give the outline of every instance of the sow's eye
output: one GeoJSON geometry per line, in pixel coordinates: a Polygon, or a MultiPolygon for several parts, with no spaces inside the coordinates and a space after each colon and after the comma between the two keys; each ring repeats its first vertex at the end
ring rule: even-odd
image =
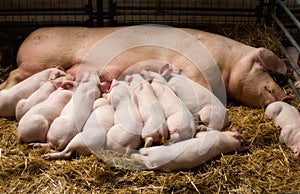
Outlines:
{"type": "Polygon", "coordinates": [[[264,89],[270,93],[272,93],[272,88],[271,90],[268,86],[264,86],[264,89]]]}
{"type": "Polygon", "coordinates": [[[277,74],[273,74],[271,75],[273,79],[278,85],[282,87],[288,84],[287,81],[287,76],[290,77],[289,75],[285,76],[287,75],[277,74]]]}

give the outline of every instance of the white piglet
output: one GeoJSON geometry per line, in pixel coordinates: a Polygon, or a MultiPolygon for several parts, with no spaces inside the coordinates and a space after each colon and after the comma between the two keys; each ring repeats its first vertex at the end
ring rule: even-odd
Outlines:
{"type": "Polygon", "coordinates": [[[182,101],[193,115],[198,113],[200,116],[200,120],[205,124],[198,126],[198,129],[202,131],[209,130],[220,130],[226,126],[227,126],[229,122],[226,108],[221,102],[214,94],[204,87],[188,78],[186,76],[175,73],[173,73],[172,66],[167,65],[161,69],[164,71],[162,73],[168,81],[168,85],[176,94],[182,101]]]}
{"type": "Polygon", "coordinates": [[[50,153],[43,155],[43,158],[48,159],[62,159],[69,158],[73,152],[75,152],[80,155],[88,155],[91,153],[97,153],[99,150],[104,148],[106,143],[106,138],[108,130],[113,126],[114,120],[114,111],[112,107],[105,98],[98,98],[94,104],[94,110],[89,117],[84,126],[82,132],[81,132],[74,136],[63,151],[54,153],[50,153]]]}
{"type": "Polygon", "coordinates": [[[53,80],[50,80],[46,82],[37,90],[33,93],[26,99],[22,99],[17,103],[15,115],[17,120],[20,120],[27,111],[35,105],[43,101],[53,92],[59,87],[60,87],[62,83],[68,80],[73,80],[73,77],[68,74],[67,76],[62,76],[57,78],[53,80]]]}
{"type": "Polygon", "coordinates": [[[167,83],[161,75],[154,72],[143,73],[152,76],[151,85],[158,100],[162,106],[164,110],[167,120],[167,124],[170,134],[170,141],[174,143],[183,140],[192,138],[194,136],[196,129],[194,120],[193,116],[186,106],[174,92],[167,84],[167,83]]]}
{"type": "Polygon", "coordinates": [[[295,158],[299,158],[300,156],[300,115],[297,109],[294,107],[284,102],[283,102],[277,101],[279,102],[274,102],[268,105],[265,111],[265,117],[273,120],[276,126],[280,126],[281,130],[279,139],[281,143],[285,143],[294,153],[295,154],[295,158]]]}
{"type": "Polygon", "coordinates": [[[47,134],[50,126],[54,119],[56,119],[60,114],[62,110],[71,98],[73,92],[62,88],[59,88],[51,94],[47,99],[31,108],[24,116],[20,119],[17,131],[18,131],[18,135],[19,141],[24,142],[36,142],[45,143],[47,139],[47,134]]]}
{"type": "Polygon", "coordinates": [[[138,154],[132,154],[132,157],[143,162],[148,169],[165,170],[172,170],[187,169],[199,166],[201,164],[221,154],[222,153],[226,153],[237,150],[237,151],[242,150],[241,143],[242,136],[236,131],[229,131],[221,132],[216,130],[199,132],[198,138],[194,138],[183,141],[173,144],[165,146],[156,146],[148,148],[141,148],[138,154]]]}
{"type": "Polygon", "coordinates": [[[93,109],[93,106],[95,99],[99,98],[101,94],[100,87],[99,88],[100,80],[96,74],[86,74],[79,84],[75,90],[71,99],[66,105],[63,109],[60,115],[53,121],[47,134],[47,143],[38,145],[38,144],[33,145],[36,146],[50,147],[59,150],[64,149],[71,139],[77,134],[82,131],[83,126],[91,113],[93,109]]]}
{"type": "Polygon", "coordinates": [[[108,132],[107,137],[106,149],[115,151],[121,153],[125,154],[129,154],[133,150],[138,148],[142,142],[141,135],[141,131],[143,126],[143,122],[140,115],[136,105],[131,97],[130,92],[130,88],[128,84],[124,81],[119,81],[115,80],[112,84],[111,93],[109,94],[109,98],[112,105],[115,109],[114,121],[114,126],[111,127],[108,132]]]}
{"type": "Polygon", "coordinates": [[[166,119],[163,107],[158,100],[152,87],[150,83],[146,80],[139,74],[134,74],[125,78],[130,82],[131,91],[133,98],[136,102],[142,119],[144,124],[142,131],[142,138],[145,142],[145,147],[150,147],[154,143],[163,143],[167,140],[168,136],[168,131],[166,119]]]}

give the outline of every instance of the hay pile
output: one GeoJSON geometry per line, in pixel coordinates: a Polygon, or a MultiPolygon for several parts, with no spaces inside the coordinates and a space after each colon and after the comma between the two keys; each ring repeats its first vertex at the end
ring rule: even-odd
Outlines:
{"type": "MultiPolygon", "coordinates": [[[[211,161],[191,170],[166,172],[126,170],[122,168],[110,166],[94,156],[82,157],[75,156],[69,160],[48,161],[41,159],[40,155],[50,151],[43,148],[32,149],[26,144],[19,144],[16,137],[17,122],[13,119],[0,118],[0,193],[7,193],[78,193],[180,193],[240,193],[287,192],[300,190],[300,161],[296,161],[293,157],[293,153],[283,144],[279,144],[279,132],[272,122],[263,118],[264,108],[251,108],[228,102],[228,110],[231,124],[226,130],[237,128],[244,136],[243,143],[250,146],[249,150],[243,153],[234,153],[218,157],[211,161]]],[[[247,25],[224,28],[219,32],[237,40],[255,46],[262,46],[270,49],[277,53],[279,44],[278,40],[275,40],[275,30],[264,26],[251,26],[247,25]]],[[[293,96],[292,104],[300,109],[299,104],[288,86],[284,86],[287,93],[293,96]]],[[[1,75],[1,79],[8,75],[1,75]]]]}

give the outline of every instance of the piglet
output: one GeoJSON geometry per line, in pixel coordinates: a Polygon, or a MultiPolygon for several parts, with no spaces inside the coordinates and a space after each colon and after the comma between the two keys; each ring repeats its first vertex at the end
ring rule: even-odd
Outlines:
{"type": "Polygon", "coordinates": [[[191,113],[200,115],[200,120],[205,124],[199,126],[198,129],[202,131],[214,129],[215,130],[220,130],[226,126],[227,126],[229,122],[227,112],[225,107],[215,95],[207,89],[183,75],[178,74],[172,69],[172,65],[168,65],[162,67],[161,71],[164,76],[168,81],[168,85],[176,94],[182,101],[186,106],[191,113]]]}
{"type": "Polygon", "coordinates": [[[187,169],[199,166],[199,165],[208,161],[222,153],[226,154],[227,153],[237,150],[237,151],[242,150],[241,143],[242,135],[236,131],[228,131],[222,132],[215,130],[210,131],[200,132],[198,134],[198,138],[194,138],[169,145],[165,146],[164,145],[147,148],[141,148],[138,154],[132,154],[132,157],[143,162],[148,169],[165,170],[170,170],[187,169]]]}
{"type": "Polygon", "coordinates": [[[82,132],[81,132],[74,136],[63,151],[54,153],[49,153],[42,156],[43,158],[48,159],[62,159],[69,158],[73,152],[75,152],[80,155],[89,155],[91,152],[96,154],[99,150],[104,148],[106,143],[106,138],[108,130],[113,126],[114,120],[114,111],[112,107],[105,98],[98,98],[94,104],[94,110],[89,117],[84,126],[82,132]]]}
{"type": "Polygon", "coordinates": [[[25,99],[27,98],[33,93],[37,90],[45,83],[50,80],[54,80],[59,77],[67,75],[66,74],[66,73],[58,68],[50,68],[35,74],[10,88],[10,89],[0,91],[0,117],[11,117],[15,116],[15,112],[17,104],[21,99],[25,99]]]}
{"type": "Polygon", "coordinates": [[[193,116],[186,106],[178,97],[167,84],[166,80],[161,75],[157,73],[144,70],[142,74],[147,77],[151,80],[151,85],[153,89],[158,100],[164,109],[165,115],[167,119],[167,124],[170,134],[170,141],[174,143],[183,140],[188,139],[193,137],[195,133],[195,124],[193,116]]]}
{"type": "Polygon", "coordinates": [[[120,81],[114,80],[112,84],[111,94],[109,94],[109,98],[111,102],[113,107],[115,107],[114,124],[109,130],[107,134],[107,138],[106,149],[115,151],[121,153],[125,154],[129,154],[133,150],[138,148],[142,142],[141,136],[141,132],[143,127],[143,122],[140,114],[136,104],[130,94],[130,89],[128,84],[124,81],[120,81]],[[120,91],[121,93],[122,98],[120,98],[120,91]]]}
{"type": "Polygon", "coordinates": [[[299,158],[300,154],[300,115],[297,109],[294,107],[284,102],[277,101],[279,102],[274,102],[268,105],[265,111],[265,117],[274,121],[275,125],[280,127],[281,129],[280,135],[279,139],[281,143],[285,143],[294,153],[295,154],[295,158],[299,158]]]}
{"type": "Polygon", "coordinates": [[[59,87],[61,86],[61,84],[67,80],[73,80],[73,78],[72,76],[68,74],[68,75],[56,78],[57,79],[47,81],[37,90],[33,93],[26,99],[22,99],[17,103],[16,110],[16,115],[15,115],[17,120],[20,120],[25,113],[31,108],[35,105],[43,101],[53,92],[59,87]]]}
{"type": "Polygon", "coordinates": [[[20,119],[17,131],[18,131],[18,137],[19,141],[24,142],[46,142],[47,137],[47,133],[51,124],[55,118],[57,118],[66,104],[71,98],[73,92],[69,90],[64,89],[60,87],[50,95],[47,99],[31,108],[24,116],[20,119]]]}
{"type": "Polygon", "coordinates": [[[124,97],[128,97],[130,94],[130,88],[127,82],[119,80],[113,79],[112,84],[111,82],[111,87],[109,91],[109,93],[103,94],[103,97],[107,99],[108,99],[109,102],[113,107],[115,110],[117,105],[124,97]]]}
{"type": "Polygon", "coordinates": [[[163,107],[158,100],[152,87],[150,83],[143,78],[140,74],[134,74],[125,78],[130,84],[131,89],[133,97],[137,103],[139,112],[144,123],[144,126],[142,130],[142,138],[144,139],[145,143],[144,147],[150,147],[154,143],[161,143],[165,142],[168,137],[168,131],[166,119],[163,107]]]}
{"type": "Polygon", "coordinates": [[[51,125],[49,130],[47,134],[47,143],[40,146],[54,148],[58,150],[62,150],[75,135],[82,131],[82,129],[93,109],[93,105],[96,99],[100,97],[101,93],[100,88],[100,81],[98,75],[94,73],[88,73],[84,75],[84,76],[78,86],[75,90],[71,99],[64,108],[61,113],[60,116],[55,119],[51,125]]]}

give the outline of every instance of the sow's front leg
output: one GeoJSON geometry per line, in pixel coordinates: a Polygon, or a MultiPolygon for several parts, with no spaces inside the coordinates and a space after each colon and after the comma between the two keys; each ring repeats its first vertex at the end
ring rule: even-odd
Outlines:
{"type": "Polygon", "coordinates": [[[171,170],[186,169],[196,167],[205,162],[223,153],[225,154],[236,150],[238,151],[242,149],[240,140],[241,142],[242,136],[236,131],[230,131],[222,132],[213,130],[211,131],[200,132],[197,134],[198,138],[194,138],[166,146],[159,146],[147,148],[141,148],[139,154],[132,154],[133,158],[143,161],[148,169],[171,170]]]}

